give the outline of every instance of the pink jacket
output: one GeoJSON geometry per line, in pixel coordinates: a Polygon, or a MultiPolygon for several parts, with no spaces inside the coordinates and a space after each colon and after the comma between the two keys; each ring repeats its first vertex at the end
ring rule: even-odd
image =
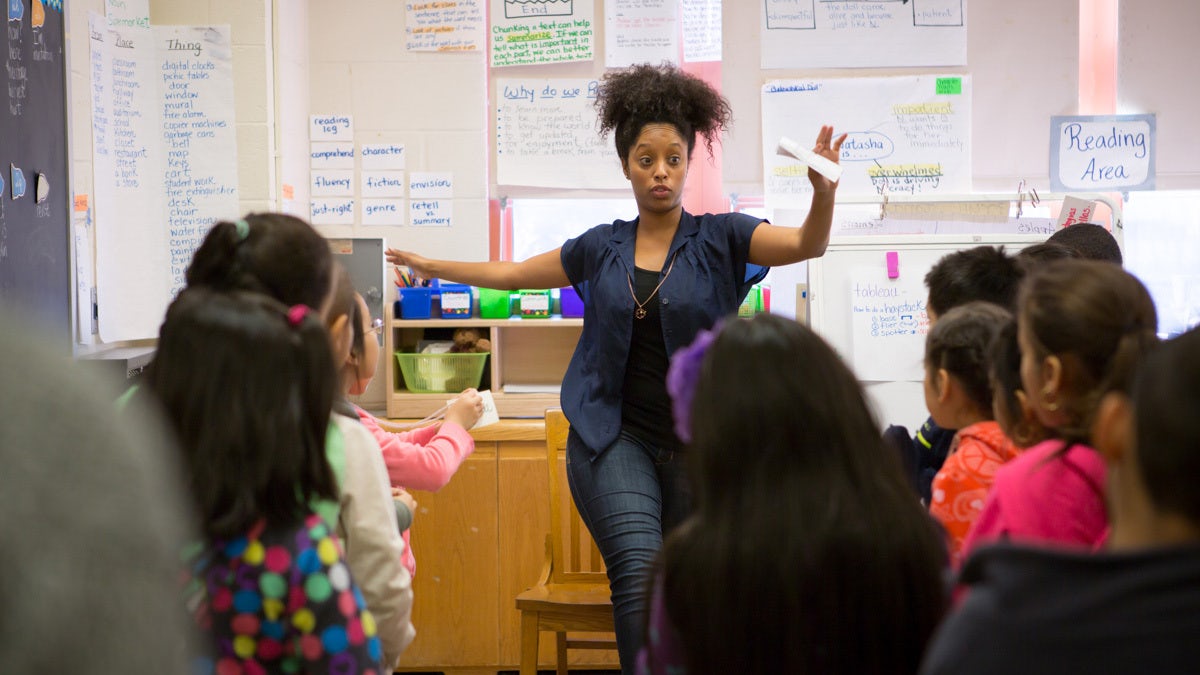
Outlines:
{"type": "MultiPolygon", "coordinates": [[[[364,410],[355,406],[359,418],[379,444],[392,486],[425,491],[437,491],[448,483],[461,464],[474,451],[474,440],[460,424],[444,422],[407,432],[393,433],[382,428],[376,418],[364,410]]],[[[411,575],[415,575],[415,560],[410,543],[410,533],[406,529],[402,534],[405,544],[401,560],[411,575]]]]}
{"type": "Polygon", "coordinates": [[[988,499],[962,546],[963,560],[978,546],[999,539],[1091,549],[1097,548],[1107,537],[1109,527],[1104,495],[1106,475],[1104,460],[1095,449],[1082,445],[1072,445],[1063,455],[1055,456],[1063,447],[1063,442],[1055,439],[1042,442],[1028,449],[998,470],[988,499]]]}

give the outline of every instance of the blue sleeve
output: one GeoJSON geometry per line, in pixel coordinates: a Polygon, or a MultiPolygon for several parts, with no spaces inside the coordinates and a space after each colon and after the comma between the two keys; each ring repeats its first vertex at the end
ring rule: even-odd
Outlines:
{"type": "Polygon", "coordinates": [[[605,245],[611,235],[612,225],[599,225],[588,230],[582,234],[565,242],[561,248],[560,255],[561,263],[566,274],[572,285],[582,294],[581,285],[592,277],[595,266],[600,258],[601,247],[605,245]]]}
{"type": "Polygon", "coordinates": [[[728,229],[730,240],[730,250],[736,269],[741,270],[741,281],[738,291],[739,298],[745,298],[752,286],[762,281],[770,270],[770,268],[749,263],[750,246],[753,233],[758,226],[766,221],[756,217],[740,213],[729,213],[728,218],[728,229]]]}

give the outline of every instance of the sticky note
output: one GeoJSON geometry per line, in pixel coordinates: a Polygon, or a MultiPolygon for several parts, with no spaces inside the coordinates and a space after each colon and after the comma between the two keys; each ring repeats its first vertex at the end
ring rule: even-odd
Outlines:
{"type": "Polygon", "coordinates": [[[899,277],[898,253],[894,251],[890,251],[886,253],[886,258],[887,274],[889,279],[895,279],[899,277]]]}
{"type": "Polygon", "coordinates": [[[815,171],[831,181],[838,181],[843,171],[843,167],[839,164],[819,155],[788,138],[782,136],[778,143],[777,154],[790,156],[806,164],[815,171]]]}
{"type": "Polygon", "coordinates": [[[936,78],[936,94],[941,95],[951,95],[949,94],[960,95],[962,92],[962,77],[945,77],[943,78],[936,78]]]}

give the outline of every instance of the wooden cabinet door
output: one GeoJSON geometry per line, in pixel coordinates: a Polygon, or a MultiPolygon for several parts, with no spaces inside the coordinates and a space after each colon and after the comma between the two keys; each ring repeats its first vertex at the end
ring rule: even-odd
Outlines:
{"type": "Polygon", "coordinates": [[[472,666],[495,664],[498,658],[497,630],[499,609],[496,592],[499,582],[496,449],[494,443],[478,443],[473,455],[466,460],[449,483],[437,493],[413,492],[418,504],[410,538],[417,565],[414,587],[413,621],[417,632],[416,639],[401,658],[401,668],[472,666]]]}

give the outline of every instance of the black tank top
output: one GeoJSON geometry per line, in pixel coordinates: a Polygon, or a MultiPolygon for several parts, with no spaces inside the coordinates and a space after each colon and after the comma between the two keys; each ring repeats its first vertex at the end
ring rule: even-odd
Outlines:
{"type": "MultiPolygon", "coordinates": [[[[659,298],[657,294],[643,305],[647,314],[642,318],[631,318],[633,325],[630,348],[623,382],[622,397],[622,428],[644,442],[664,449],[677,450],[683,446],[675,433],[670,400],[665,383],[669,362],[663,335],[659,298]]],[[[660,281],[661,272],[635,268],[634,291],[639,302],[648,298],[660,281]]]]}

